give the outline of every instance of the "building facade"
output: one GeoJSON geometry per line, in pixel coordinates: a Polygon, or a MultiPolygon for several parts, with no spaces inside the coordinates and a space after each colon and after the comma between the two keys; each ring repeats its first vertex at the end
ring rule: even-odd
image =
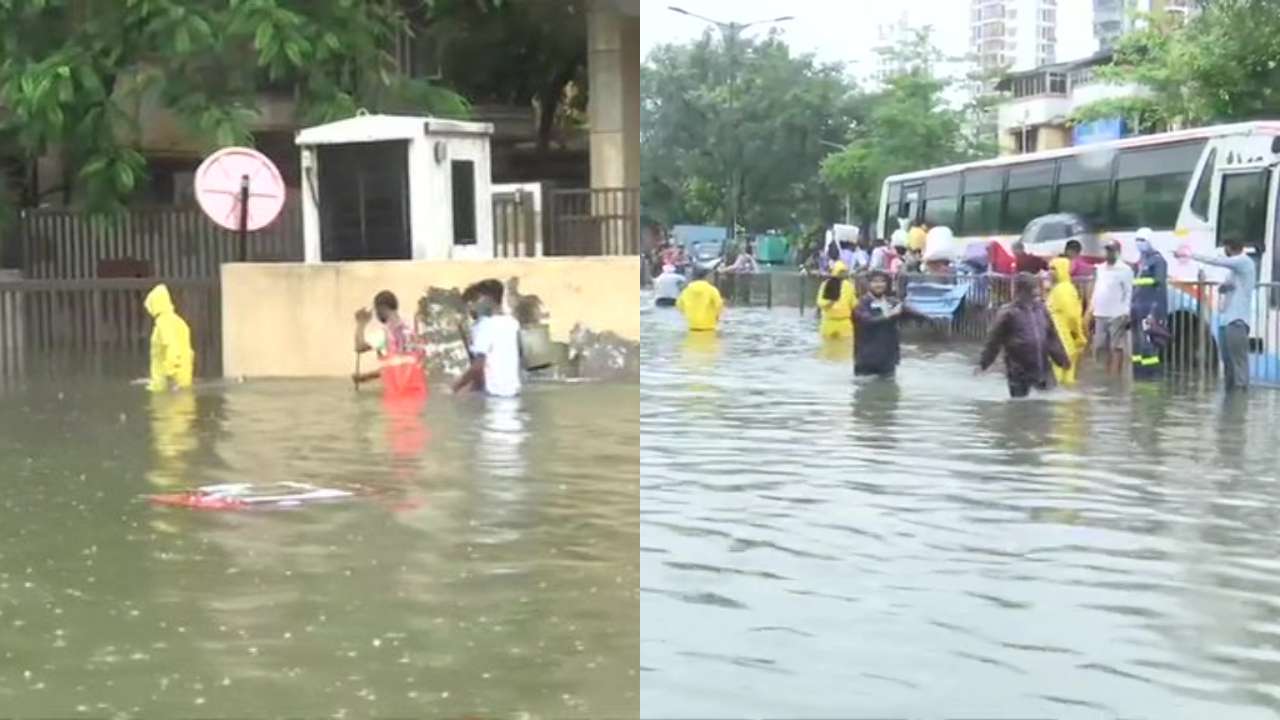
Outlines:
{"type": "Polygon", "coordinates": [[[1094,34],[1100,50],[1109,50],[1113,48],[1120,37],[1141,26],[1141,14],[1164,13],[1184,17],[1195,11],[1198,4],[1196,0],[1093,0],[1094,24],[1094,34]]]}
{"type": "Polygon", "coordinates": [[[987,72],[1002,70],[1026,70],[1055,62],[1057,55],[1058,0],[971,0],[971,29],[970,48],[980,68],[987,72]]]}
{"type": "Polygon", "coordinates": [[[1101,100],[1141,96],[1146,91],[1138,85],[1121,85],[1099,82],[1094,72],[1097,67],[1111,62],[1111,52],[1103,51],[1079,61],[1041,66],[1028,71],[1009,73],[996,87],[1009,95],[997,108],[999,150],[1001,155],[1028,153],[1059,148],[1094,140],[1110,139],[1124,132],[1123,125],[1115,123],[1073,129],[1068,123],[1068,117],[1078,108],[1101,100]]]}
{"type": "Polygon", "coordinates": [[[906,46],[915,40],[915,31],[909,20],[908,14],[903,12],[895,22],[879,25],[877,29],[877,43],[874,48],[875,64],[872,77],[875,82],[882,85],[892,78],[905,72],[909,69],[901,53],[896,53],[894,49],[906,46]]]}

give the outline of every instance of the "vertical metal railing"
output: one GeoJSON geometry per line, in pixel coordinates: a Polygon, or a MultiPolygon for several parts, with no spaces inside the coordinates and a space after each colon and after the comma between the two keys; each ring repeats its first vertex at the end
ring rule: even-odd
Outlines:
{"type": "MultiPolygon", "coordinates": [[[[170,278],[217,278],[221,263],[238,260],[237,234],[213,224],[198,208],[159,207],[155,208],[132,208],[116,214],[94,214],[78,209],[48,208],[24,210],[13,232],[18,246],[17,263],[27,279],[82,279],[103,277],[128,264],[138,274],[170,278]]],[[[270,226],[249,235],[249,260],[258,262],[301,261],[304,255],[300,206],[296,198],[290,198],[280,216],[270,226]]]]}
{"type": "MultiPolygon", "coordinates": [[[[1202,278],[1195,281],[1170,283],[1174,291],[1166,324],[1170,339],[1161,357],[1167,374],[1203,379],[1217,377],[1221,371],[1221,359],[1217,329],[1219,322],[1218,285],[1202,278]]],[[[914,283],[949,284],[968,283],[967,293],[952,317],[903,328],[907,336],[957,342],[980,342],[985,338],[998,309],[1013,298],[1013,276],[994,275],[956,276],[900,275],[895,278],[895,290],[905,298],[914,283]]],[[[721,274],[715,279],[727,304],[734,306],[796,306],[802,316],[812,312],[822,277],[795,273],[761,273],[757,274],[721,274]]],[[[1280,387],[1280,283],[1260,284],[1255,291],[1250,329],[1250,364],[1253,383],[1280,387]]],[[[1075,280],[1084,308],[1089,303],[1093,280],[1075,280]]],[[[866,291],[866,275],[853,277],[859,294],[866,291]]]]}
{"type": "Polygon", "coordinates": [[[591,189],[552,189],[547,195],[549,223],[544,254],[564,256],[633,255],[639,253],[639,190],[635,188],[595,188],[591,189]]]}
{"type": "MultiPolygon", "coordinates": [[[[88,280],[21,280],[0,282],[0,374],[9,382],[34,377],[96,376],[137,377],[147,373],[150,330],[153,322],[143,307],[144,296],[160,279],[92,279],[88,280]]],[[[190,325],[198,376],[219,376],[221,372],[221,307],[219,282],[213,279],[164,278],[179,313],[190,325]]]]}

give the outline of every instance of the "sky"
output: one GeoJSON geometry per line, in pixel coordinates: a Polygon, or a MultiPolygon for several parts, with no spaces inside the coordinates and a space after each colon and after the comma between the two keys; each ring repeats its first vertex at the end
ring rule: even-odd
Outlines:
{"type": "MultiPolygon", "coordinates": [[[[641,53],[644,58],[654,46],[666,43],[680,43],[698,38],[708,26],[705,22],[670,11],[671,5],[724,22],[744,22],[789,15],[796,18],[778,26],[788,44],[798,51],[815,53],[820,60],[844,62],[852,75],[864,78],[873,69],[875,56],[871,49],[878,43],[878,25],[892,23],[905,12],[911,25],[933,25],[935,41],[946,56],[958,56],[968,53],[970,0],[641,0],[641,53]]],[[[1058,0],[1058,62],[1089,56],[1095,48],[1092,32],[1092,0],[1058,0]]],[[[768,26],[758,26],[745,31],[760,37],[768,32],[768,26]]]]}

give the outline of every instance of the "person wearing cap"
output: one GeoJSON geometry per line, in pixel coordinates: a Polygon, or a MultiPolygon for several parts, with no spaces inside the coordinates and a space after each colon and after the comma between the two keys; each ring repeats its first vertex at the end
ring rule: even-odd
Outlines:
{"type": "Polygon", "coordinates": [[[676,272],[675,265],[667,264],[662,267],[662,272],[654,281],[655,305],[659,307],[675,307],[677,300],[687,283],[686,277],[676,272]]]}
{"type": "Polygon", "coordinates": [[[899,322],[903,319],[913,317],[926,320],[925,316],[899,301],[891,293],[891,278],[884,270],[872,270],[868,278],[868,291],[860,300],[854,312],[854,376],[876,376],[884,378],[893,378],[901,357],[899,322]]]}
{"type": "Polygon", "coordinates": [[[713,332],[717,329],[718,323],[723,307],[723,300],[717,288],[707,280],[710,273],[706,268],[697,268],[694,272],[694,281],[684,288],[677,300],[676,306],[684,315],[688,324],[688,329],[692,332],[713,332]]]}
{"type": "Polygon", "coordinates": [[[816,303],[821,313],[820,335],[825,340],[847,339],[853,337],[854,329],[852,318],[855,301],[855,289],[853,284],[848,278],[848,269],[842,261],[837,261],[832,265],[831,276],[822,283],[817,296],[816,303]]]}
{"type": "Polygon", "coordinates": [[[1249,383],[1249,341],[1250,325],[1253,318],[1253,299],[1257,276],[1257,264],[1244,251],[1244,244],[1241,240],[1233,238],[1224,241],[1223,248],[1224,256],[1201,255],[1180,250],[1178,256],[1191,258],[1201,263],[1225,268],[1230,271],[1230,275],[1219,288],[1221,325],[1218,339],[1223,365],[1225,385],[1228,390],[1240,389],[1247,390],[1249,383]]]}
{"type": "Polygon", "coordinates": [[[1158,375],[1160,370],[1160,352],[1169,335],[1165,327],[1168,312],[1167,283],[1167,264],[1163,255],[1151,245],[1152,232],[1151,228],[1143,227],[1136,232],[1135,243],[1140,255],[1134,282],[1131,317],[1133,350],[1131,360],[1135,378],[1149,379],[1158,375]]]}
{"type": "Polygon", "coordinates": [[[1087,310],[1085,326],[1092,333],[1094,350],[1105,354],[1105,365],[1109,376],[1124,377],[1130,361],[1130,319],[1134,280],[1134,274],[1130,266],[1120,260],[1120,242],[1113,240],[1105,246],[1105,261],[1096,267],[1094,286],[1087,310]]]}

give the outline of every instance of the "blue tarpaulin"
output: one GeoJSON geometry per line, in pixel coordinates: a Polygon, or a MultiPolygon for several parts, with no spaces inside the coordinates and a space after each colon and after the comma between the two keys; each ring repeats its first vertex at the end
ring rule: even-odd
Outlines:
{"type": "Polygon", "coordinates": [[[962,282],[957,284],[913,283],[908,285],[905,300],[907,305],[930,318],[939,319],[952,319],[970,290],[970,283],[962,282]]]}

